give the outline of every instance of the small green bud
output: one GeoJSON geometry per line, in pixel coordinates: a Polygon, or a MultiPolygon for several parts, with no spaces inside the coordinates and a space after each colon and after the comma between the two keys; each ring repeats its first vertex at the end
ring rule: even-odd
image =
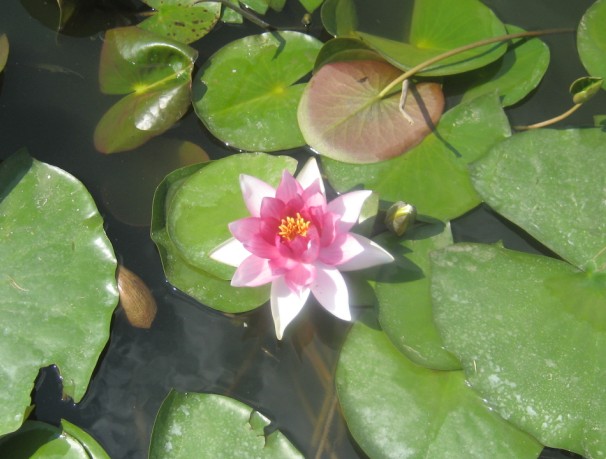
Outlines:
{"type": "Polygon", "coordinates": [[[401,237],[405,232],[415,221],[417,214],[416,208],[412,205],[401,201],[395,203],[387,210],[385,218],[385,224],[389,230],[401,237]]]}

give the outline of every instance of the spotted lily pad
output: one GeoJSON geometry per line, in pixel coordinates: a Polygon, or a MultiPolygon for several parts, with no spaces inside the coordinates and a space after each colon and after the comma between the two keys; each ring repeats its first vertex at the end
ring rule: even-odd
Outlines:
{"type": "Polygon", "coordinates": [[[299,125],[306,142],[323,156],[350,163],[370,163],[385,160],[401,155],[420,142],[438,122],[444,106],[444,100],[440,85],[436,83],[411,84],[406,98],[403,112],[401,107],[403,102],[400,92],[381,97],[380,93],[389,83],[401,75],[401,71],[386,62],[374,60],[333,61],[323,66],[315,73],[304,92],[298,110],[299,125]]]}
{"type": "Polygon", "coordinates": [[[370,318],[355,323],[342,348],[337,368],[336,385],[340,403],[350,431],[365,452],[372,458],[432,457],[451,457],[480,458],[495,457],[536,458],[543,447],[529,435],[517,429],[499,416],[468,386],[462,371],[435,371],[416,365],[399,352],[370,318]]]}
{"type": "Polygon", "coordinates": [[[503,416],[548,446],[570,450],[588,457],[598,458],[606,456],[606,389],[603,382],[606,377],[606,275],[602,273],[584,273],[564,262],[547,257],[516,252],[493,246],[474,244],[461,244],[435,252],[432,257],[432,292],[435,319],[447,348],[459,357],[470,385],[503,416]]]}
{"type": "Polygon", "coordinates": [[[110,153],[132,149],[141,145],[151,138],[163,133],[185,114],[190,104],[191,73],[197,56],[197,51],[179,42],[167,39],[136,27],[110,29],[106,34],[101,56],[99,75],[101,91],[107,94],[127,94],[124,98],[118,102],[106,112],[96,127],[94,137],[96,149],[105,153],[110,153]]]}
{"type": "Polygon", "coordinates": [[[298,81],[312,70],[321,43],[311,36],[296,32],[271,32],[247,37],[231,42],[212,56],[199,71],[195,78],[193,92],[194,107],[198,116],[213,135],[233,147],[251,151],[274,151],[298,147],[305,143],[297,122],[297,106],[305,85],[298,81]]]}
{"type": "Polygon", "coordinates": [[[189,44],[198,40],[208,33],[218,21],[221,13],[221,4],[217,2],[201,2],[197,0],[144,0],[146,4],[155,9],[155,14],[141,22],[138,26],[146,30],[176,41],[189,44]]]}
{"type": "Polygon", "coordinates": [[[0,308],[2,314],[2,332],[0,336],[0,383],[4,389],[0,395],[0,434],[15,431],[21,424],[30,402],[30,395],[40,368],[56,364],[63,378],[65,392],[77,402],[83,397],[100,354],[109,336],[110,321],[118,299],[115,275],[116,261],[111,245],[103,230],[103,222],[91,197],[81,183],[65,172],[50,165],[33,160],[23,151],[5,160],[0,167],[0,308]]]}
{"type": "Polygon", "coordinates": [[[172,390],[163,403],[154,425],[149,455],[149,459],[164,459],[169,457],[209,459],[224,458],[249,458],[253,459],[272,458],[278,459],[303,458],[301,454],[280,431],[274,430],[268,434],[263,430],[271,424],[268,418],[241,402],[223,395],[195,393],[181,393],[172,390]]]}
{"type": "Polygon", "coordinates": [[[592,76],[603,78],[602,88],[606,90],[606,26],[606,0],[598,0],[591,5],[584,15],[578,27],[577,36],[577,44],[579,55],[584,66],[592,76]]]}

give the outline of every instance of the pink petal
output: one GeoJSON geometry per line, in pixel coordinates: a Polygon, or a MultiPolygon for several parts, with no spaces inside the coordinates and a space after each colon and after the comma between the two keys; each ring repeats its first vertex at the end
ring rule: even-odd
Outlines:
{"type": "Polygon", "coordinates": [[[240,174],[240,186],[245,204],[248,210],[253,217],[259,217],[262,202],[265,197],[275,197],[276,193],[275,189],[265,182],[255,177],[244,174],[240,174]]]}
{"type": "Polygon", "coordinates": [[[339,232],[346,232],[357,222],[363,205],[365,201],[373,192],[369,190],[360,190],[344,194],[335,199],[328,204],[328,211],[336,214],[340,216],[337,226],[339,232]]]}
{"type": "Polygon", "coordinates": [[[276,190],[275,197],[281,200],[286,203],[296,198],[300,199],[300,196],[303,190],[301,186],[293,176],[286,170],[284,170],[282,176],[281,182],[276,190]]]}
{"type": "Polygon", "coordinates": [[[222,263],[232,266],[237,267],[252,254],[247,250],[246,250],[241,242],[234,238],[231,238],[220,245],[209,254],[210,258],[222,263]]]}
{"type": "Polygon", "coordinates": [[[278,199],[270,197],[267,197],[262,201],[260,213],[262,219],[277,219],[278,221],[282,219],[285,213],[285,208],[286,206],[284,202],[278,199]]]}
{"type": "Polygon", "coordinates": [[[281,340],[283,336],[284,331],[289,323],[294,319],[301,310],[307,300],[309,293],[309,288],[304,289],[298,293],[289,289],[283,277],[278,277],[272,282],[271,291],[271,307],[277,339],[281,340]]]}
{"type": "Polygon", "coordinates": [[[249,239],[252,235],[260,233],[261,219],[256,217],[247,217],[235,221],[228,224],[228,227],[233,236],[240,241],[245,242],[249,239]]]}
{"type": "Polygon", "coordinates": [[[258,257],[254,255],[251,255],[242,262],[236,271],[231,281],[231,285],[235,287],[254,287],[266,284],[273,281],[276,276],[270,267],[269,260],[258,257]]]}
{"type": "Polygon", "coordinates": [[[331,245],[320,250],[319,257],[320,261],[325,264],[331,266],[338,266],[353,258],[362,254],[365,248],[352,233],[344,233],[337,236],[331,245]]]}
{"type": "Polygon", "coordinates": [[[349,308],[349,299],[347,287],[342,275],[337,269],[326,267],[316,265],[316,276],[314,281],[311,286],[311,290],[318,301],[323,307],[337,317],[344,320],[351,320],[351,314],[349,308]]]}
{"type": "Polygon", "coordinates": [[[362,269],[392,262],[394,259],[391,254],[374,242],[362,236],[356,234],[350,233],[351,236],[357,239],[358,243],[362,246],[362,252],[359,254],[339,265],[338,268],[341,271],[350,271],[362,269]]]}
{"type": "Polygon", "coordinates": [[[316,182],[317,182],[321,193],[325,195],[325,190],[322,178],[315,158],[311,157],[306,163],[301,170],[297,176],[297,181],[301,184],[302,188],[306,189],[316,182]]]}
{"type": "Polygon", "coordinates": [[[315,278],[316,267],[312,265],[300,263],[295,268],[288,271],[284,277],[286,283],[290,290],[299,292],[309,288],[309,286],[315,278]]]}

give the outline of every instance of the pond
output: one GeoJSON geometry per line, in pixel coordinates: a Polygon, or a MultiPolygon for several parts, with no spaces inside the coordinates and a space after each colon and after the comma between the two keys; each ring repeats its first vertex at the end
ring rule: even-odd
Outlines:
{"type": "MultiPolygon", "coordinates": [[[[171,285],[166,279],[158,250],[149,233],[154,189],[167,174],[183,166],[232,155],[238,152],[213,136],[191,108],[170,130],[128,153],[100,154],[94,143],[94,131],[101,117],[121,96],[102,94],[99,88],[99,61],[107,30],[138,23],[149,9],[135,0],[92,1],[72,19],[64,32],[56,32],[56,1],[20,0],[1,5],[0,29],[10,40],[9,62],[0,77],[0,160],[25,147],[34,158],[67,171],[83,183],[92,196],[104,220],[104,227],[120,264],[138,275],[150,290],[157,304],[157,314],[150,329],[132,327],[123,309],[118,306],[112,318],[110,339],[98,362],[86,394],[79,404],[62,397],[62,381],[55,367],[42,368],[32,395],[36,407],[31,418],[57,425],[63,418],[91,433],[113,459],[147,457],[154,420],[169,391],[213,393],[231,396],[262,412],[308,458],[363,458],[367,456],[349,431],[337,401],[334,377],[341,347],[352,324],[334,318],[316,304],[303,309],[281,341],[277,340],[269,305],[241,314],[227,314],[208,308],[171,285]]],[[[571,108],[568,88],[573,80],[587,74],[578,57],[573,33],[542,36],[551,53],[551,62],[541,83],[526,100],[505,110],[511,125],[528,125],[554,116],[571,108]]],[[[483,203],[451,222],[454,242],[502,242],[506,248],[557,257],[554,252],[483,203]]],[[[485,0],[501,21],[529,30],[576,27],[585,11],[595,2],[590,0],[560,1],[485,0]]],[[[235,39],[264,32],[246,20],[242,25],[219,24],[208,35],[191,45],[198,51],[195,72],[214,53],[235,39]]],[[[594,115],[603,115],[606,99],[603,91],[558,126],[594,126],[594,115]]],[[[305,10],[296,0],[288,0],[282,13],[269,12],[263,19],[273,24],[291,25],[300,30],[305,10]]],[[[397,34],[398,22],[379,22],[369,1],[366,12],[359,14],[361,26],[370,33],[397,34]]],[[[318,9],[311,17],[310,33],[325,42],[331,37],[322,27],[318,9]]],[[[284,152],[303,162],[312,154],[307,146],[284,152]]],[[[541,458],[575,457],[572,453],[545,448],[541,458]]],[[[455,106],[462,95],[446,91],[446,110],[455,106]]],[[[395,7],[396,0],[375,2],[395,7]]]]}

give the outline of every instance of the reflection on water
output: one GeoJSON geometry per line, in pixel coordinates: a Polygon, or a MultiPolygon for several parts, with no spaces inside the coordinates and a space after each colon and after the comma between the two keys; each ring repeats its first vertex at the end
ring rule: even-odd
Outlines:
{"type": "MultiPolygon", "coordinates": [[[[164,279],[158,254],[149,236],[148,222],[153,189],[164,174],[182,164],[205,160],[203,150],[215,159],[230,153],[208,134],[192,112],[164,136],[171,139],[156,140],[132,153],[104,156],[95,151],[92,139],[96,123],[117,98],[99,94],[97,72],[103,29],[125,24],[130,17],[123,11],[116,13],[105,8],[87,16],[87,28],[71,35],[58,35],[47,22],[31,17],[24,6],[34,1],[3,2],[0,17],[0,32],[8,34],[12,50],[0,87],[0,159],[25,146],[34,157],[62,168],[79,178],[90,191],[106,221],[106,229],[120,261],[142,277],[153,293],[159,310],[150,330],[133,328],[119,309],[114,316],[110,341],[102,357],[85,399],[78,405],[62,400],[55,371],[45,370],[37,386],[36,417],[57,423],[61,416],[93,433],[113,458],[145,458],[156,411],[170,389],[219,393],[234,396],[268,415],[307,457],[346,458],[365,457],[350,440],[336,404],[332,377],[340,345],[348,327],[314,305],[308,306],[289,328],[285,341],[277,343],[268,307],[241,316],[228,317],[202,307],[173,289],[164,279]],[[197,145],[179,156],[181,142],[197,145]]],[[[521,0],[493,0],[486,3],[494,7],[502,19],[530,29],[551,26],[573,26],[591,1],[559,2],[557,9],[552,2],[525,2],[521,0]]],[[[569,105],[564,93],[570,81],[584,73],[577,62],[568,60],[551,65],[548,78],[527,108],[511,110],[516,125],[533,122],[560,112],[569,105]]],[[[500,220],[478,211],[458,220],[453,226],[457,239],[491,241],[505,238],[510,247],[524,249],[524,239],[500,220]]],[[[251,26],[221,27],[199,43],[200,63],[226,42],[259,31],[251,26]]],[[[553,51],[562,50],[574,57],[573,37],[547,37],[553,51]]],[[[590,116],[579,112],[570,123],[589,123],[590,116]]],[[[297,24],[303,12],[297,8],[288,19],[297,24]]],[[[126,11],[131,1],[113,2],[126,11]]],[[[558,457],[550,450],[545,457],[558,457]]]]}

